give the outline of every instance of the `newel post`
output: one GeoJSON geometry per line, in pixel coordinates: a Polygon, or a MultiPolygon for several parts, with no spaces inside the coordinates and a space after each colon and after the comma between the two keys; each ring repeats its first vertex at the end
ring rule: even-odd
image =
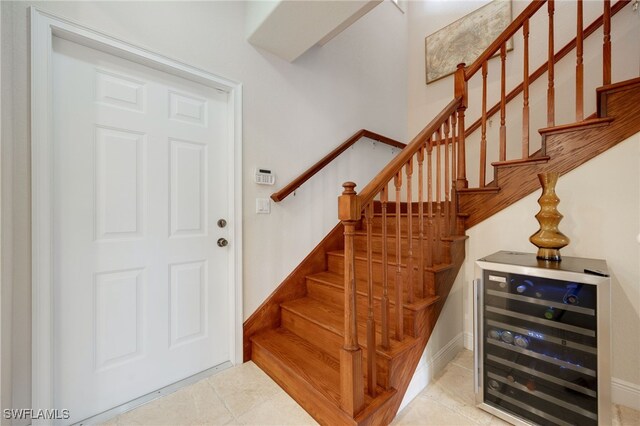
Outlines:
{"type": "Polygon", "coordinates": [[[341,408],[351,416],[355,416],[364,407],[364,389],[362,363],[362,352],[358,343],[357,326],[356,299],[354,237],[356,223],[361,219],[361,210],[360,201],[354,188],[356,184],[352,182],[343,183],[344,192],[338,197],[339,219],[344,227],[344,272],[345,282],[344,315],[344,343],[340,353],[340,372],[341,408]]]}
{"type": "Polygon", "coordinates": [[[465,135],[465,111],[467,107],[468,95],[467,82],[465,76],[465,63],[457,64],[457,69],[455,73],[454,84],[454,96],[461,99],[457,112],[458,116],[457,125],[458,123],[458,141],[457,162],[458,166],[457,169],[456,188],[459,189],[466,188],[468,184],[466,177],[466,172],[465,135]]]}

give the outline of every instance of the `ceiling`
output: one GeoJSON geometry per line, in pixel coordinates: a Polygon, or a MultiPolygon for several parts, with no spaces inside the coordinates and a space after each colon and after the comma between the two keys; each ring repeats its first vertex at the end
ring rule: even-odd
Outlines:
{"type": "Polygon", "coordinates": [[[254,1],[247,4],[246,24],[247,28],[247,40],[253,45],[268,51],[287,61],[292,62],[309,49],[316,45],[324,45],[341,32],[382,2],[382,0],[362,0],[340,1],[325,0],[321,1],[313,0],[273,0],[271,1],[254,1]]]}

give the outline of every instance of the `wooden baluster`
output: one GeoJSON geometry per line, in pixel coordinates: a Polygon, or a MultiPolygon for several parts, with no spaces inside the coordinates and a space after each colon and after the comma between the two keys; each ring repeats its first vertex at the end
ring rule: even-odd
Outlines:
{"type": "Polygon", "coordinates": [[[524,68],[523,72],[524,76],[523,85],[523,114],[522,129],[523,133],[522,148],[522,159],[525,159],[529,157],[529,139],[530,135],[529,122],[530,117],[529,108],[529,19],[526,19],[523,24],[524,50],[524,68]]]}
{"type": "Polygon", "coordinates": [[[610,35],[611,29],[611,0],[604,0],[603,25],[603,85],[607,85],[611,83],[611,39],[610,35]]]}
{"type": "Polygon", "coordinates": [[[500,129],[499,138],[500,142],[499,145],[499,161],[506,161],[506,51],[507,53],[506,43],[503,43],[500,50],[501,64],[501,89],[500,112],[500,129]]]}
{"type": "Polygon", "coordinates": [[[467,82],[465,78],[465,64],[463,63],[457,66],[454,83],[454,94],[461,99],[460,105],[457,111],[458,115],[458,170],[456,186],[459,189],[468,187],[468,183],[466,177],[466,158],[465,137],[464,133],[465,129],[465,111],[467,107],[468,95],[467,82]]]}
{"type": "Polygon", "coordinates": [[[427,253],[427,267],[433,267],[434,237],[433,207],[433,192],[432,173],[433,175],[432,166],[432,154],[433,148],[431,139],[429,139],[426,144],[427,154],[427,185],[428,203],[427,201],[428,209],[428,227],[427,231],[428,235],[427,238],[429,243],[427,253]]]}
{"type": "MultiPolygon", "coordinates": [[[[432,159],[433,147],[431,138],[429,138],[426,143],[427,157],[427,200],[428,213],[427,215],[428,219],[427,238],[428,242],[427,253],[427,267],[433,267],[434,263],[433,259],[434,257],[435,234],[434,230],[433,211],[433,186],[432,173],[433,175],[432,159]]],[[[435,295],[435,287],[432,285],[428,285],[425,294],[427,297],[435,295]]],[[[434,280],[428,280],[432,283],[434,280]]]]}
{"type": "Polygon", "coordinates": [[[408,303],[414,303],[414,292],[413,277],[414,273],[413,268],[413,227],[412,204],[412,184],[413,162],[413,156],[406,165],[405,169],[406,173],[407,185],[407,238],[408,252],[406,265],[407,273],[407,281],[408,303]]]}
{"type": "Polygon", "coordinates": [[[424,158],[424,144],[422,144],[417,152],[418,174],[418,218],[419,236],[418,240],[419,246],[419,265],[418,280],[419,278],[417,293],[420,298],[424,297],[425,273],[425,254],[424,215],[424,195],[423,197],[424,189],[424,184],[423,180],[424,176],[423,166],[424,158]]]}
{"type": "Polygon", "coordinates": [[[403,340],[404,331],[403,328],[403,281],[401,265],[401,201],[402,171],[399,171],[396,175],[394,181],[395,188],[396,224],[396,264],[395,289],[396,319],[395,330],[396,340],[400,341],[403,340]]]}
{"type": "Polygon", "coordinates": [[[451,142],[451,174],[452,178],[451,187],[452,198],[451,219],[450,225],[451,229],[450,233],[451,235],[455,233],[457,214],[457,206],[454,194],[455,192],[456,162],[457,164],[456,151],[456,139],[457,119],[455,113],[450,116],[451,122],[452,137],[451,142]]]}
{"type": "Polygon", "coordinates": [[[388,192],[388,187],[386,183],[381,192],[382,216],[382,282],[381,313],[382,341],[382,346],[385,350],[390,348],[389,333],[389,308],[388,285],[388,251],[387,246],[388,242],[387,227],[387,214],[388,192]]]}
{"type": "Polygon", "coordinates": [[[442,216],[441,195],[442,186],[441,181],[441,155],[442,133],[442,127],[440,127],[436,134],[436,199],[435,244],[435,252],[434,261],[437,265],[441,263],[441,218],[442,216]]]}
{"type": "Polygon", "coordinates": [[[341,408],[351,416],[357,414],[364,407],[364,392],[362,362],[362,352],[358,342],[357,324],[355,262],[354,237],[356,224],[361,217],[361,212],[358,198],[355,189],[355,183],[346,181],[343,185],[344,190],[338,201],[339,209],[339,216],[344,228],[344,265],[345,287],[344,310],[344,343],[340,353],[340,370],[341,408]]]}
{"type": "Polygon", "coordinates": [[[449,235],[450,229],[450,214],[449,198],[450,184],[449,155],[450,133],[450,117],[444,122],[444,190],[445,192],[444,197],[445,201],[444,208],[444,222],[443,231],[445,235],[449,235]]]}
{"type": "Polygon", "coordinates": [[[451,174],[452,180],[452,187],[455,187],[455,183],[457,176],[457,143],[458,137],[456,137],[457,133],[457,114],[453,113],[451,117],[452,123],[452,176],[451,174]]]}
{"type": "Polygon", "coordinates": [[[486,138],[487,116],[487,71],[488,63],[484,62],[482,65],[482,105],[481,136],[480,159],[480,165],[479,184],[481,188],[486,187],[486,138]]]}
{"type": "Polygon", "coordinates": [[[376,377],[376,344],[375,337],[376,335],[374,313],[373,280],[373,259],[372,232],[373,202],[370,202],[365,209],[365,219],[367,232],[366,236],[367,248],[368,283],[367,292],[368,309],[367,316],[367,384],[368,394],[372,397],[376,397],[376,388],[377,384],[376,377]]]}
{"type": "Polygon", "coordinates": [[[582,121],[584,118],[584,97],[583,82],[584,78],[583,63],[583,0],[577,0],[577,25],[576,48],[576,56],[577,54],[576,67],[576,121],[582,121]]]}
{"type": "MultiPolygon", "coordinates": [[[[547,127],[553,127],[555,124],[555,99],[554,76],[554,58],[555,54],[554,47],[554,15],[555,5],[554,0],[548,0],[548,6],[549,26],[548,30],[549,34],[548,43],[548,78],[547,101],[547,127]]],[[[544,150],[544,143],[543,148],[544,150]]]]}

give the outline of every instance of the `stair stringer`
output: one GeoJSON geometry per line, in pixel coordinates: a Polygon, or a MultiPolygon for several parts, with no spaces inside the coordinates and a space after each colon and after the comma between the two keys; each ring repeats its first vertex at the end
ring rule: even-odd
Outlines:
{"type": "Polygon", "coordinates": [[[469,190],[458,191],[459,210],[469,215],[466,220],[466,228],[472,227],[519,200],[539,189],[537,174],[546,171],[556,171],[565,174],[640,131],[640,122],[637,118],[640,114],[640,78],[599,88],[598,117],[612,119],[607,123],[599,122],[595,124],[589,120],[573,125],[541,130],[545,152],[550,158],[547,163],[520,164],[507,167],[497,167],[495,185],[500,189],[494,192],[469,190]]]}

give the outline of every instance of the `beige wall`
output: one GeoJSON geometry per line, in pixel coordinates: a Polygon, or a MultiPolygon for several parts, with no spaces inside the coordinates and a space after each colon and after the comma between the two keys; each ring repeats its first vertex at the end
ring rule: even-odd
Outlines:
{"type": "MultiPolygon", "coordinates": [[[[566,190],[560,209],[565,216],[562,228],[572,237],[574,243],[566,249],[567,254],[607,258],[614,273],[613,302],[621,307],[614,318],[638,327],[639,280],[638,273],[638,247],[627,244],[623,250],[616,245],[622,231],[635,237],[638,232],[638,160],[631,142],[620,149],[631,149],[635,163],[624,162],[629,168],[618,167],[615,160],[587,164],[573,173],[586,174],[593,180],[604,175],[608,183],[617,190],[607,199],[616,209],[615,217],[626,216],[630,205],[631,209],[626,222],[616,222],[619,228],[611,228],[597,216],[593,207],[592,188],[569,176],[561,178],[558,188],[566,190]],[[630,198],[619,196],[621,185],[630,198]],[[610,176],[627,176],[623,183],[610,176]]],[[[472,286],[474,260],[499,249],[533,251],[534,247],[528,243],[528,236],[535,231],[534,209],[525,200],[511,207],[510,214],[499,214],[468,231],[469,238],[465,263],[424,354],[422,364],[427,366],[448,342],[456,341],[463,330],[456,328],[463,324],[465,346],[471,348],[471,310],[468,296],[472,286]],[[522,220],[534,221],[530,227],[523,227],[522,220]]],[[[453,76],[425,85],[425,37],[484,5],[489,0],[453,1],[409,1],[408,135],[413,138],[453,97],[453,76]]],[[[614,17],[612,28],[613,58],[613,81],[619,81],[638,76],[640,68],[640,17],[628,6],[614,17]]],[[[556,96],[557,124],[574,121],[575,103],[575,56],[568,55],[556,68],[556,96]]],[[[623,339],[620,331],[614,331],[614,377],[640,384],[638,332],[630,339],[623,339]]],[[[585,42],[585,115],[595,112],[595,89],[601,82],[601,30],[585,42]]],[[[546,126],[546,73],[531,89],[531,153],[540,147],[537,129],[546,126]]],[[[546,61],[547,48],[546,37],[547,28],[546,7],[543,14],[531,20],[530,71],[546,61]]],[[[575,36],[575,2],[556,2],[556,51],[575,36]]],[[[517,97],[507,109],[508,153],[519,154],[522,99],[517,97]]],[[[507,91],[521,82],[523,73],[522,58],[523,46],[522,37],[519,32],[514,39],[514,50],[507,55],[507,91]]],[[[478,186],[478,134],[467,141],[467,175],[471,186],[478,186]]],[[[480,115],[480,80],[476,78],[469,82],[470,106],[467,112],[467,125],[480,115]]],[[[499,99],[499,59],[492,59],[489,66],[488,89],[490,106],[499,99]]],[[[494,118],[489,124],[488,134],[489,154],[497,155],[497,137],[499,118],[494,118]]],[[[585,2],[585,22],[589,23],[601,13],[602,2],[585,2]]],[[[517,16],[529,2],[513,0],[513,17],[517,16]]],[[[488,167],[488,181],[492,180],[492,167],[488,167]]],[[[423,384],[428,382],[428,374],[424,374],[423,384]]],[[[532,196],[527,199],[534,202],[537,197],[532,196]]],[[[490,157],[487,162],[498,160],[490,157]]]]}
{"type": "Polygon", "coordinates": [[[11,132],[2,133],[3,179],[3,238],[3,281],[12,283],[12,303],[13,339],[12,343],[13,407],[30,407],[30,331],[31,327],[30,254],[30,175],[28,117],[28,39],[27,10],[32,4],[90,27],[221,76],[241,82],[244,89],[243,133],[244,317],[248,317],[282,280],[337,222],[337,198],[343,181],[354,180],[361,187],[393,156],[389,147],[361,142],[283,203],[273,206],[271,215],[255,215],[255,197],[267,198],[274,188],[255,185],[252,177],[255,167],[271,168],[276,174],[277,189],[362,127],[402,140],[406,139],[406,99],[407,19],[392,3],[381,4],[322,48],[314,47],[293,63],[288,63],[245,42],[245,4],[241,2],[3,2],[3,42],[10,48],[2,51],[3,79],[5,67],[10,68],[13,99],[2,96],[2,112],[10,111],[11,132]]]}

